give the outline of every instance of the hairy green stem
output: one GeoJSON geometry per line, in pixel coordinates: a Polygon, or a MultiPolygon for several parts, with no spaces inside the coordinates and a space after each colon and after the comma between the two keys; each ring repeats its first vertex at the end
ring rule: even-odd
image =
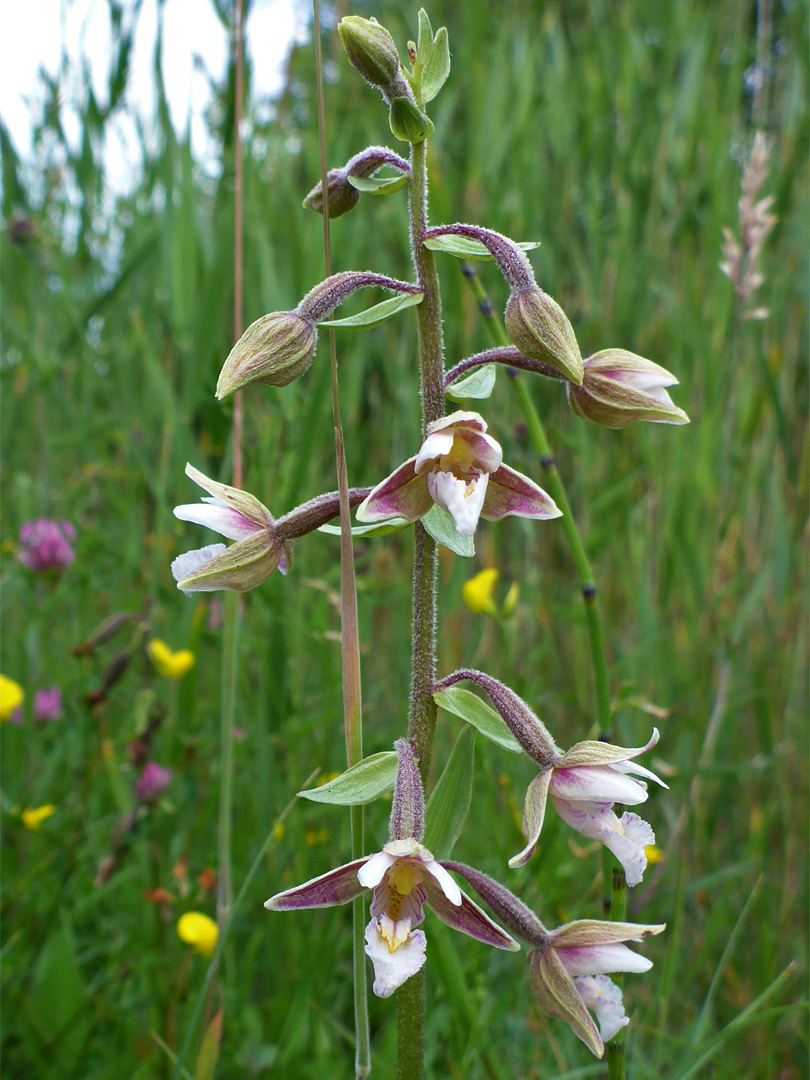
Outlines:
{"type": "MultiPolygon", "coordinates": [[[[343,703],[347,766],[351,767],[362,758],[362,711],[359,631],[349,495],[344,439],[339,406],[338,373],[334,332],[329,330],[332,403],[341,533],[341,650],[343,685],[343,703]]],[[[352,919],[355,1037],[355,1080],[364,1080],[371,1070],[366,968],[364,944],[365,905],[362,896],[352,901],[352,919]]],[[[321,44],[320,35],[319,0],[313,0],[317,100],[323,211],[324,247],[326,276],[331,277],[331,249],[329,223],[321,44]]],[[[351,806],[350,811],[352,860],[364,855],[364,814],[362,806],[351,806]]]]}
{"type": "MultiPolygon", "coordinates": [[[[409,196],[411,250],[418,285],[423,289],[423,301],[416,307],[423,434],[430,423],[444,415],[441,301],[438,276],[433,253],[422,245],[421,239],[427,226],[427,142],[412,145],[409,196]]],[[[437,544],[418,521],[415,531],[412,621],[412,661],[408,724],[408,734],[424,783],[428,776],[436,718],[436,706],[431,696],[436,674],[436,616],[437,544]]],[[[397,990],[397,1080],[421,1080],[424,1073],[424,969],[397,990]]]]}
{"type": "MultiPolygon", "coordinates": [[[[547,435],[522,374],[514,372],[511,381],[526,422],[531,440],[539,455],[544,472],[545,484],[563,514],[560,521],[576,570],[585,607],[593,669],[597,714],[601,738],[607,742],[613,739],[609,689],[602,622],[593,570],[567,496],[566,489],[558,471],[547,435]]],[[[612,921],[625,921],[627,888],[624,871],[606,848],[603,857],[604,915],[612,921]]],[[[472,265],[463,263],[463,274],[475,296],[493,342],[497,346],[508,346],[510,341],[472,265]]],[[[609,1080],[625,1080],[624,1028],[607,1045],[606,1054],[609,1080]]],[[[621,986],[622,978],[614,979],[621,986]]]]}

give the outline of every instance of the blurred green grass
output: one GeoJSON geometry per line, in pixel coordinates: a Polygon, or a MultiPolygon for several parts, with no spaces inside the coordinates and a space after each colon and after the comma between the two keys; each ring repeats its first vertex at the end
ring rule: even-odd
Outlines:
{"type": "MultiPolygon", "coordinates": [[[[580,1],[562,6],[519,0],[508,5],[432,4],[432,22],[449,28],[454,71],[434,107],[432,221],[470,220],[543,245],[532,255],[539,282],[566,307],[585,354],[619,344],[666,365],[682,381],[676,399],[693,417],[689,429],[635,426],[616,434],[575,419],[554,386],[533,385],[601,583],[621,741],[637,746],[653,720],[635,701],[665,709],[657,760],[671,784],[648,811],[665,858],[629,898],[632,917],[670,926],[647,950],[656,968],[626,986],[635,1077],[793,1078],[807,1074],[806,1014],[796,1005],[806,983],[807,863],[807,575],[801,547],[807,509],[807,23],[802,5],[776,4],[765,122],[774,143],[769,181],[779,222],[763,253],[768,322],[736,325],[733,288],[718,269],[722,226],[736,226],[741,156],[754,133],[745,76],[756,55],[754,5],[580,1]],[[793,961],[798,966],[749,1022],[736,1020],[793,961]],[[745,920],[730,956],[723,951],[749,898],[745,920]]],[[[98,151],[109,111],[88,94],[80,152],[66,146],[56,99],[40,127],[35,161],[20,162],[2,129],[4,220],[30,219],[34,237],[3,244],[3,672],[33,690],[58,682],[67,702],[63,721],[2,729],[4,1063],[9,1077],[161,1077],[171,1070],[148,1031],[178,1045],[206,966],[177,939],[173,924],[184,909],[214,910],[196,877],[216,860],[219,630],[207,626],[211,605],[179,596],[167,570],[172,556],[200,543],[199,531],[173,520],[171,506],[197,498],[182,472],[185,461],[228,478],[230,407],[213,401],[215,378],[232,341],[233,70],[209,115],[224,163],[221,177],[205,177],[169,124],[161,86],[160,144],[133,196],[110,207],[98,151]],[[131,805],[127,747],[153,702],[169,708],[153,752],[176,772],[164,804],[140,823],[110,880],[92,885],[120,814],[131,805]],[[151,596],[147,633],[195,650],[197,665],[178,687],[154,676],[131,625],[93,658],[69,654],[110,612],[137,608],[151,596]],[[57,584],[32,579],[13,559],[18,526],[40,514],[76,523],[79,557],[57,584]],[[132,664],[95,714],[83,700],[134,633],[132,664]],[[37,834],[25,831],[12,809],[52,802],[58,809],[37,834]],[[149,903],[143,892],[162,887],[176,900],[149,903]]],[[[351,967],[347,911],[270,916],[260,908],[267,895],[348,857],[348,814],[303,803],[292,809],[238,915],[222,966],[226,1034],[217,1076],[345,1076],[351,1057],[351,967]]],[[[342,768],[336,538],[310,536],[296,545],[294,571],[244,599],[233,843],[237,887],[282,809],[314,767],[342,768]]],[[[571,563],[558,530],[512,520],[480,531],[476,561],[442,558],[440,671],[472,661],[507,680],[536,707],[563,746],[594,731],[588,643],[571,563]],[[483,564],[520,583],[521,603],[503,634],[461,605],[462,582],[483,564]]],[[[430,924],[428,1075],[482,1077],[481,1047],[493,1049],[511,1076],[600,1075],[569,1031],[534,1010],[524,963],[445,933],[430,924]]],[[[272,124],[254,116],[245,167],[245,319],[292,306],[323,275],[321,218],[297,208],[318,175],[311,46],[295,49],[272,124]]],[[[507,881],[550,923],[599,914],[598,861],[550,821],[538,857],[516,874],[503,865],[519,843],[519,805],[532,769],[478,740],[475,802],[456,854],[507,881]]],[[[412,452],[418,435],[413,319],[408,315],[338,343],[350,482],[371,483],[412,452]]],[[[246,398],[246,485],[278,514],[335,483],[327,364],[317,362],[299,385],[246,398]]],[[[357,544],[367,752],[389,747],[404,725],[408,679],[409,534],[357,544]]],[[[335,267],[408,275],[404,195],[364,203],[332,226],[335,267]]],[[[369,143],[393,144],[383,107],[345,62],[333,36],[326,97],[330,167],[369,143]]],[[[452,362],[488,344],[454,260],[442,261],[446,355],[452,362]]],[[[485,411],[510,463],[531,475],[540,472],[503,379],[485,411]]],[[[375,1077],[393,1076],[394,1026],[391,1003],[371,1001],[375,1077]]],[[[351,9],[380,19],[404,45],[416,19],[387,0],[351,9]]],[[[385,833],[385,801],[368,812],[370,847],[385,833]]],[[[457,721],[441,717],[437,761],[449,754],[457,721]]],[[[506,300],[497,272],[481,270],[496,307],[506,300]]],[[[110,83],[113,104],[128,62],[125,40],[110,83]]]]}

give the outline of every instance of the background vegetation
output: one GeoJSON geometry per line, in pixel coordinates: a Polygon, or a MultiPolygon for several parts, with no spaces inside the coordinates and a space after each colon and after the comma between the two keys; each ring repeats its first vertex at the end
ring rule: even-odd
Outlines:
{"type": "MultiPolygon", "coordinates": [[[[556,385],[532,383],[602,586],[620,741],[638,746],[655,722],[663,733],[654,763],[671,785],[649,804],[663,859],[631,895],[631,917],[670,925],[646,950],[656,964],[650,976],[626,980],[634,1077],[792,1078],[808,1075],[806,1021],[807,829],[806,565],[799,554],[807,507],[807,29],[803,4],[775,2],[756,120],[774,139],[768,190],[780,220],[764,251],[766,322],[740,321],[731,284],[718,270],[723,225],[736,226],[741,160],[753,140],[752,69],[757,53],[756,5],[727,0],[466,3],[432,0],[433,26],[448,25],[454,70],[434,109],[432,221],[473,221],[543,245],[532,255],[539,282],[566,307],[584,352],[621,344],[675,372],[691,427],[602,430],[572,416],[556,385]]],[[[27,690],[25,723],[2,728],[4,1073],[10,1078],[166,1077],[172,1067],[150,1032],[179,1045],[207,964],[176,937],[175,920],[189,908],[215,914],[206,868],[216,866],[220,634],[215,598],[184,599],[169,576],[171,557],[200,543],[200,530],[173,520],[172,505],[198,498],[182,471],[187,459],[211,475],[230,478],[229,410],[212,399],[217,372],[232,343],[233,69],[217,91],[209,127],[221,147],[222,173],[205,176],[170,125],[162,85],[157,140],[144,138],[145,167],[132,198],[116,198],[105,186],[100,145],[126,85],[130,44],[122,31],[104,102],[78,86],[85,126],[78,154],[67,145],[56,92],[38,127],[35,158],[20,162],[3,128],[2,448],[4,468],[4,672],[27,690]],[[162,802],[139,820],[103,883],[95,883],[132,803],[129,746],[154,708],[166,707],[151,753],[176,772],[162,802]],[[74,522],[79,557],[56,582],[34,577],[14,559],[18,527],[40,515],[74,522]],[[156,675],[142,648],[151,636],[195,651],[194,669],[176,683],[156,675]],[[70,654],[108,615],[142,612],[90,656],[70,654]],[[31,722],[34,689],[59,684],[66,715],[48,725],[31,722]],[[120,680],[94,708],[86,702],[121,649],[133,654],[120,680]],[[57,811],[35,832],[24,829],[18,809],[52,803],[57,811]]],[[[220,974],[226,1026],[217,1077],[346,1077],[352,1025],[348,910],[270,916],[260,905],[269,894],[348,858],[348,814],[299,802],[280,827],[237,915],[220,974]]],[[[314,536],[296,544],[294,572],[245,597],[241,636],[234,863],[237,888],[277,817],[316,765],[327,774],[342,769],[337,540],[314,536]]],[[[440,670],[475,661],[526,695],[564,746],[594,733],[590,659],[573,569],[557,526],[514,521],[481,530],[473,563],[442,553],[440,670]],[[520,584],[520,605],[503,627],[463,607],[461,584],[485,564],[520,584]]],[[[506,1077],[598,1076],[601,1069],[566,1028],[535,1010],[524,960],[491,953],[430,921],[428,1074],[477,1079],[488,1047],[506,1077]]],[[[298,208],[318,173],[311,45],[291,54],[285,90],[271,110],[251,113],[245,165],[245,320],[292,306],[323,275],[321,218],[298,208]]],[[[478,739],[475,801],[456,855],[508,880],[549,925],[599,913],[599,859],[550,820],[539,856],[518,873],[503,864],[519,846],[519,808],[532,768],[478,739]]],[[[412,316],[408,312],[368,333],[338,340],[350,481],[372,484],[414,449],[418,429],[412,316]]],[[[246,486],[279,513],[335,484],[325,353],[300,384],[246,397],[246,486]]],[[[357,544],[367,752],[387,748],[402,729],[407,697],[410,535],[357,544]]],[[[334,35],[328,36],[327,157],[333,167],[369,143],[394,144],[381,103],[346,64],[334,35]]],[[[372,201],[332,225],[335,266],[408,275],[404,195],[372,201]]],[[[453,259],[441,263],[448,361],[487,347],[486,333],[453,259]]],[[[503,375],[485,411],[511,465],[540,475],[503,375]]],[[[374,1076],[393,1076],[394,1009],[372,999],[374,1076]]],[[[415,34],[416,11],[381,0],[350,8],[384,22],[402,45],[415,34]]],[[[385,834],[385,800],[367,814],[372,847],[385,834]]],[[[455,738],[457,722],[445,714],[438,733],[439,763],[455,738]]],[[[481,269],[497,308],[506,299],[496,270],[481,269]]]]}

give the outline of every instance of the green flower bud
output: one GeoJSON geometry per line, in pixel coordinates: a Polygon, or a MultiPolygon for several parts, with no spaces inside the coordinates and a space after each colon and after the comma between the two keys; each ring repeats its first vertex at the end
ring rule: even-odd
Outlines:
{"type": "MultiPolygon", "coordinates": [[[[328,212],[330,219],[336,218],[354,209],[360,201],[360,193],[350,183],[345,169],[333,169],[327,175],[328,212]]],[[[303,207],[323,214],[324,201],[321,181],[309,193],[303,201],[303,207]]]]}
{"type": "Polygon", "coordinates": [[[349,61],[370,84],[378,87],[389,96],[393,96],[402,80],[399,57],[394,40],[389,32],[374,19],[367,19],[357,16],[346,16],[338,23],[338,31],[349,61]]]}
{"type": "Polygon", "coordinates": [[[389,115],[389,125],[394,136],[401,141],[413,143],[420,143],[433,134],[435,128],[428,116],[424,113],[408,98],[404,96],[395,96],[391,103],[389,115]]]}
{"type": "Polygon", "coordinates": [[[302,375],[310,366],[316,350],[317,336],[315,326],[293,311],[268,313],[250,325],[231,351],[221,371],[216,390],[218,400],[251,383],[263,383],[276,387],[285,386],[302,375]]]}
{"type": "Polygon", "coordinates": [[[513,344],[518,347],[524,356],[547,363],[573,383],[580,385],[583,379],[583,366],[580,352],[572,326],[561,307],[535,284],[513,291],[507,304],[504,317],[506,330],[513,344]]]}

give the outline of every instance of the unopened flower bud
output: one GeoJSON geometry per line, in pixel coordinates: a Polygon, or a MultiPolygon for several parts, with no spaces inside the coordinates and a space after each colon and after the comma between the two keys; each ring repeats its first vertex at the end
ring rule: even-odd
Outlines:
{"type": "Polygon", "coordinates": [[[690,422],[687,414],[673,403],[665,387],[677,385],[678,380],[664,368],[646,359],[621,349],[609,349],[598,352],[584,361],[582,386],[577,387],[569,384],[567,388],[570,405],[577,415],[616,430],[636,421],[644,421],[682,425],[690,422]]]}
{"type": "Polygon", "coordinates": [[[433,134],[435,129],[431,119],[407,96],[395,96],[391,102],[389,117],[389,125],[394,136],[401,141],[412,143],[420,143],[433,134]]]}
{"type": "Polygon", "coordinates": [[[573,383],[580,385],[583,379],[583,366],[580,352],[571,323],[560,306],[535,284],[512,292],[507,304],[504,317],[506,330],[513,343],[527,357],[547,363],[560,372],[573,383]]]}
{"type": "Polygon", "coordinates": [[[398,755],[398,764],[389,823],[389,840],[394,841],[409,839],[422,840],[424,833],[424,797],[420,774],[410,743],[405,739],[400,739],[395,745],[398,755]]]}
{"type": "MultiPolygon", "coordinates": [[[[330,170],[327,174],[328,213],[330,219],[339,217],[355,208],[360,200],[360,193],[349,182],[346,168],[330,170]]],[[[324,201],[321,181],[309,193],[303,201],[303,207],[323,214],[324,201]]]]}
{"type": "Polygon", "coordinates": [[[217,383],[216,396],[220,399],[243,387],[256,382],[282,388],[305,373],[313,360],[317,344],[317,335],[314,325],[292,311],[268,313],[250,325],[231,351],[224,364],[217,383]]]}
{"type": "Polygon", "coordinates": [[[349,61],[370,84],[380,88],[388,96],[394,96],[403,80],[396,45],[390,33],[374,19],[367,19],[357,16],[346,16],[338,23],[338,31],[349,61]]]}

